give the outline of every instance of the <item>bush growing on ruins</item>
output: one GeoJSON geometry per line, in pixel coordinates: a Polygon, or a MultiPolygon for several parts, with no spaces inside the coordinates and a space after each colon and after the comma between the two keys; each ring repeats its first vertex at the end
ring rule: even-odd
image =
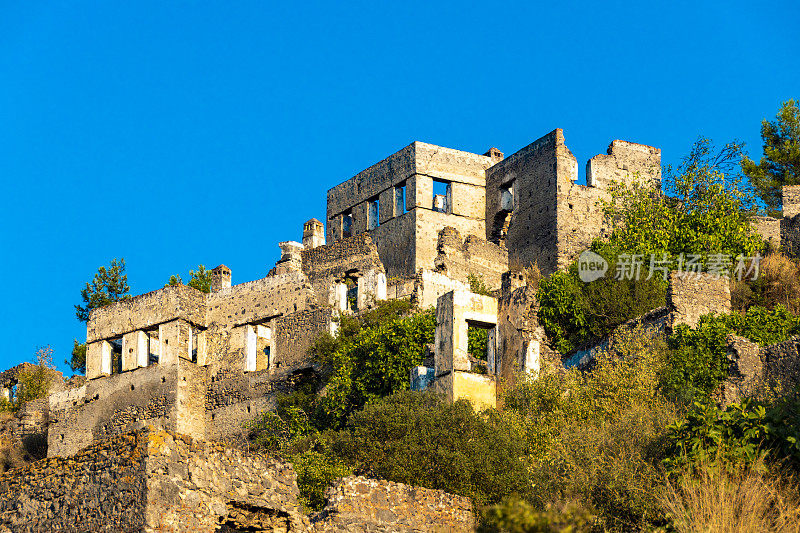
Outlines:
{"type": "Polygon", "coordinates": [[[800,313],[800,272],[796,263],[781,253],[773,253],[760,260],[758,277],[754,280],[748,279],[733,281],[732,286],[732,308],[739,310],[746,310],[753,306],[772,308],[782,304],[794,314],[800,313]]]}
{"type": "Polygon", "coordinates": [[[490,296],[492,295],[490,290],[485,284],[485,282],[482,276],[473,274],[468,274],[467,279],[470,287],[470,291],[476,294],[490,296]]]}
{"type": "Polygon", "coordinates": [[[18,403],[39,399],[47,396],[51,387],[55,368],[52,362],[53,347],[49,346],[40,347],[36,352],[35,360],[36,364],[31,368],[22,369],[18,376],[17,392],[16,396],[18,403]]]}
{"type": "Polygon", "coordinates": [[[663,341],[636,328],[617,337],[606,352],[599,354],[595,368],[588,374],[573,368],[565,372],[543,371],[537,379],[523,379],[513,388],[504,393],[503,400],[506,416],[517,415],[525,431],[528,449],[530,482],[536,489],[530,502],[539,510],[567,499],[597,510],[603,526],[611,531],[664,522],[657,497],[662,485],[662,466],[666,429],[679,415],[660,393],[660,375],[665,365],[665,346],[663,341]]]}
{"type": "MultiPolygon", "coordinates": [[[[190,280],[187,285],[200,291],[206,293],[211,293],[211,284],[212,272],[205,269],[204,265],[198,265],[198,271],[190,270],[190,280]]],[[[182,279],[179,275],[171,275],[166,286],[171,286],[183,284],[182,279]]]]}
{"type": "Polygon", "coordinates": [[[249,441],[259,450],[284,459],[292,463],[297,475],[297,481],[300,492],[300,499],[307,512],[318,511],[324,507],[324,491],[338,478],[352,474],[351,469],[339,459],[320,453],[317,448],[321,447],[319,432],[313,425],[305,411],[295,405],[289,398],[285,397],[279,400],[276,412],[265,412],[246,426],[250,429],[249,441]]]}
{"type": "Polygon", "coordinates": [[[307,512],[316,512],[322,510],[325,504],[325,490],[332,485],[336,479],[352,475],[352,469],[340,460],[312,449],[310,449],[293,456],[289,459],[297,473],[297,482],[301,493],[300,499],[307,512]]]}
{"type": "Polygon", "coordinates": [[[742,157],[741,164],[743,172],[748,176],[761,198],[774,215],[779,216],[782,207],[781,186],[786,185],[800,185],[800,102],[790,100],[782,103],[775,121],[762,120],[761,134],[763,145],[763,156],[758,164],[746,156],[742,157]]]}
{"type": "Polygon", "coordinates": [[[797,469],[800,465],[800,401],[795,394],[768,402],[761,402],[750,399],[724,407],[709,399],[695,403],[683,419],[676,422],[668,428],[669,451],[663,463],[672,474],[681,474],[711,467],[721,467],[734,470],[744,466],[749,468],[762,465],[764,461],[783,470],[789,466],[797,469]]]}
{"type": "Polygon", "coordinates": [[[360,411],[353,413],[341,431],[329,432],[326,436],[329,453],[351,466],[355,473],[429,488],[442,490],[472,498],[476,505],[496,503],[512,495],[530,497],[533,487],[529,484],[526,464],[523,460],[525,449],[524,433],[494,409],[476,413],[469,401],[461,400],[451,403],[432,393],[407,391],[371,401],[360,411]]]}
{"type": "Polygon", "coordinates": [[[434,342],[435,318],[433,311],[413,312],[408,301],[396,300],[380,303],[376,309],[358,317],[342,316],[336,337],[324,336],[316,341],[311,350],[315,360],[327,369],[328,377],[325,382],[325,394],[317,398],[315,410],[322,413],[317,418],[324,418],[323,427],[341,427],[349,414],[359,409],[370,399],[408,389],[411,368],[422,363],[426,344],[434,342]]]}
{"type": "Polygon", "coordinates": [[[689,403],[695,399],[707,396],[716,390],[727,375],[729,363],[726,356],[727,348],[727,336],[731,333],[747,338],[763,346],[784,341],[792,336],[800,333],[800,317],[792,314],[781,304],[772,309],[753,306],[744,313],[735,313],[724,315],[704,315],[694,329],[684,324],[678,325],[669,340],[668,364],[663,379],[663,386],[666,393],[677,400],[689,403]]]}
{"type": "Polygon", "coordinates": [[[580,533],[593,531],[596,527],[596,517],[594,511],[574,502],[555,504],[547,504],[543,510],[520,498],[512,497],[499,504],[489,506],[482,511],[481,523],[477,530],[480,533],[491,533],[499,531],[506,533],[580,533]]]}
{"type": "MultiPolygon", "coordinates": [[[[579,279],[576,263],[566,271],[559,271],[540,281],[537,296],[540,302],[539,319],[554,347],[561,353],[566,353],[590,339],[598,339],[606,335],[619,325],[650,310],[664,305],[666,296],[666,282],[657,277],[649,279],[626,279],[618,280],[608,277],[585,283],[579,279]]],[[[609,255],[609,272],[614,273],[616,268],[615,256],[609,255]]]]}
{"type": "Polygon", "coordinates": [[[597,252],[609,251],[639,254],[648,259],[653,253],[657,259],[667,258],[676,267],[679,256],[701,255],[703,264],[707,264],[709,254],[724,254],[733,259],[740,255],[749,257],[764,249],[764,243],[750,225],[750,219],[755,210],[754,197],[741,178],[730,173],[733,163],[741,155],[741,145],[734,142],[717,151],[709,139],[700,138],[675,171],[667,169],[665,183],[665,195],[659,194],[643,184],[635,184],[631,187],[618,183],[613,184],[611,190],[612,199],[603,206],[608,219],[613,222],[614,230],[608,242],[595,241],[591,248],[597,252]]]}

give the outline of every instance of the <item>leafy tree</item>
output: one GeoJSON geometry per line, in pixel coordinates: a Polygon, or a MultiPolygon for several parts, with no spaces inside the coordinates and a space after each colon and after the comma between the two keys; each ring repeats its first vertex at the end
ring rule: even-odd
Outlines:
{"type": "Polygon", "coordinates": [[[35,364],[20,371],[17,377],[17,383],[15,396],[11,402],[5,401],[0,401],[0,411],[16,411],[22,403],[46,397],[49,393],[51,387],[56,376],[56,371],[52,361],[53,348],[49,345],[38,348],[34,360],[35,364]]]}
{"type": "Polygon", "coordinates": [[[800,185],[800,102],[790,100],[782,103],[775,121],[762,120],[761,135],[763,142],[763,156],[758,164],[745,156],[741,159],[742,170],[750,179],[762,200],[774,214],[782,209],[781,186],[786,185],[800,185]]]}
{"type": "Polygon", "coordinates": [[[610,251],[641,255],[649,260],[651,255],[674,268],[681,256],[699,255],[705,265],[710,254],[721,254],[733,259],[740,254],[748,258],[763,249],[764,243],[749,224],[755,207],[754,197],[741,178],[725,171],[731,169],[732,158],[740,153],[741,145],[731,142],[718,151],[708,138],[700,138],[675,171],[668,169],[665,184],[665,196],[638,182],[631,187],[616,183],[611,188],[612,200],[605,205],[605,213],[614,223],[614,230],[608,242],[597,241],[591,246],[595,252],[610,251]]]}
{"type": "Polygon", "coordinates": [[[131,298],[128,294],[130,288],[127,282],[127,276],[124,272],[126,268],[124,258],[116,259],[111,260],[110,267],[101,266],[91,282],[87,283],[81,291],[81,295],[84,305],[75,305],[76,315],[81,322],[88,322],[92,310],[108,305],[117,301],[131,298]]]}
{"type": "Polygon", "coordinates": [[[608,248],[602,251],[609,264],[609,270],[605,277],[586,283],[580,280],[576,265],[572,264],[567,271],[556,272],[546,279],[541,280],[537,294],[540,303],[539,320],[557,350],[566,353],[590,339],[597,339],[609,333],[619,325],[650,310],[664,305],[666,296],[666,282],[658,276],[646,280],[646,274],[637,279],[614,279],[616,267],[616,255],[608,248]]]}
{"type": "MultiPolygon", "coordinates": [[[[202,292],[209,293],[211,292],[211,282],[212,272],[205,269],[204,265],[198,265],[198,271],[190,270],[190,280],[187,285],[202,292]]],[[[172,286],[182,284],[182,278],[178,275],[171,275],[168,282],[165,286],[172,286]]]]}

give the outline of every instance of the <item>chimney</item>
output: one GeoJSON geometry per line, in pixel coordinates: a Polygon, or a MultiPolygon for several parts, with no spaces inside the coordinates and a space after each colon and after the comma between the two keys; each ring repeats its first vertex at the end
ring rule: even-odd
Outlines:
{"type": "Polygon", "coordinates": [[[211,292],[214,293],[218,292],[224,288],[228,288],[231,287],[231,269],[224,265],[219,265],[211,271],[211,292]]]}
{"type": "Polygon", "coordinates": [[[310,249],[325,245],[325,231],[323,223],[313,217],[303,225],[303,234],[302,243],[306,249],[310,249]]]}
{"type": "Polygon", "coordinates": [[[492,147],[487,152],[483,154],[484,156],[491,157],[495,163],[500,161],[504,159],[504,154],[496,148],[492,147]]]}

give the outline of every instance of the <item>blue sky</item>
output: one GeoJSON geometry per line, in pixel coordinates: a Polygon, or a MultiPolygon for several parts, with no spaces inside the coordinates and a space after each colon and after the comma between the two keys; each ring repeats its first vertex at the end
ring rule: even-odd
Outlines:
{"type": "Polygon", "coordinates": [[[508,155],[559,126],[580,164],[605,149],[613,138],[661,146],[664,162],[677,162],[699,134],[721,143],[737,137],[747,142],[751,155],[760,156],[760,120],[774,117],[781,101],[800,97],[800,5],[796,2],[532,2],[481,4],[459,2],[345,3],[193,2],[73,2],[0,2],[0,176],[4,190],[0,223],[2,299],[0,306],[0,369],[32,359],[37,346],[52,344],[57,363],[69,357],[73,338],[85,339],[85,328],[73,315],[82,285],[114,257],[125,257],[132,294],[158,289],[176,272],[187,279],[190,268],[228,264],[236,283],[263,277],[278,257],[277,241],[300,239],[304,220],[325,217],[325,190],[415,140],[481,153],[494,145],[508,155]]]}

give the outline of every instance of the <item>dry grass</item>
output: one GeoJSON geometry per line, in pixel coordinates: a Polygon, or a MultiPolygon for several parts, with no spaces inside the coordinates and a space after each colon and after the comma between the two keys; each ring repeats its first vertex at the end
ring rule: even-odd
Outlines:
{"type": "Polygon", "coordinates": [[[685,476],[674,483],[669,483],[660,500],[665,513],[671,518],[676,531],[680,532],[727,533],[745,533],[764,532],[795,533],[800,532],[800,504],[796,483],[792,480],[777,478],[761,473],[759,468],[744,470],[734,473],[726,471],[723,467],[708,466],[697,476],[685,476]]]}
{"type": "Polygon", "coordinates": [[[760,305],[771,308],[778,304],[782,304],[793,313],[800,314],[800,272],[796,263],[783,254],[779,253],[773,253],[762,259],[759,265],[759,279],[755,281],[732,281],[732,301],[734,309],[744,310],[751,305],[760,305]]]}

